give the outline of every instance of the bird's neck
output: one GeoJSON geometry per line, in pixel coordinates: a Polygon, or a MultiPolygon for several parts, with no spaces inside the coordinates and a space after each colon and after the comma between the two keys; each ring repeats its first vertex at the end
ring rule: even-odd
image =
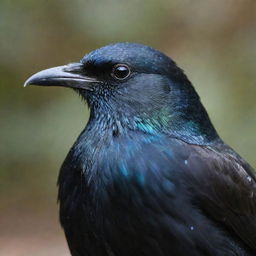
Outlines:
{"type": "Polygon", "coordinates": [[[159,109],[152,112],[147,112],[139,113],[128,116],[127,113],[123,113],[118,110],[105,111],[107,109],[92,109],[87,127],[89,129],[94,131],[96,136],[106,134],[109,136],[121,136],[133,131],[142,133],[146,136],[147,134],[151,136],[154,135],[164,134],[184,141],[191,144],[204,145],[209,145],[221,140],[220,139],[209,118],[202,104],[199,101],[199,104],[192,107],[194,108],[184,109],[180,108],[171,110],[168,108],[159,109]]]}

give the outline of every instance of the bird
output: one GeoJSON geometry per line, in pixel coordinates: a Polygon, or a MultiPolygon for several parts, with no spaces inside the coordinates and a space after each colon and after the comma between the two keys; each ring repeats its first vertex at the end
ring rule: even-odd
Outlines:
{"type": "Polygon", "coordinates": [[[89,120],[72,147],[62,165],[58,179],[59,218],[72,256],[180,256],[249,256],[256,255],[256,178],[254,169],[228,145],[221,139],[213,125],[196,91],[182,69],[169,57],[156,49],[137,43],[120,42],[104,46],[87,54],[78,62],[43,70],[33,75],[25,82],[25,86],[30,85],[67,87],[76,91],[87,104],[90,110],[89,120]]]}

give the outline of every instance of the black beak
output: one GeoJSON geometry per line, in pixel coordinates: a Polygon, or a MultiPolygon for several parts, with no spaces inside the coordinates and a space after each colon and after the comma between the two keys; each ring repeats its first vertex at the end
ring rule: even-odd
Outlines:
{"type": "Polygon", "coordinates": [[[92,84],[95,83],[99,82],[96,78],[85,76],[82,73],[82,64],[78,63],[73,63],[68,65],[55,67],[41,71],[33,75],[29,78],[28,78],[24,84],[24,88],[25,87],[29,85],[50,86],[60,86],[78,89],[93,90],[92,84]]]}

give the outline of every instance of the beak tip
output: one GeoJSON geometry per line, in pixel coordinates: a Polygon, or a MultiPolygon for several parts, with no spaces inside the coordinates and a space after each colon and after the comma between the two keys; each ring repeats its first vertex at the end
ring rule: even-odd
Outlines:
{"type": "Polygon", "coordinates": [[[29,84],[27,79],[23,85],[24,88],[28,86],[29,84]]]}
{"type": "Polygon", "coordinates": [[[41,80],[41,76],[37,74],[42,73],[40,72],[37,73],[31,76],[24,82],[23,86],[24,88],[30,85],[40,85],[41,80]]]}
{"type": "Polygon", "coordinates": [[[24,82],[23,86],[24,88],[28,86],[33,84],[34,80],[33,77],[34,75],[30,77],[24,82]]]}

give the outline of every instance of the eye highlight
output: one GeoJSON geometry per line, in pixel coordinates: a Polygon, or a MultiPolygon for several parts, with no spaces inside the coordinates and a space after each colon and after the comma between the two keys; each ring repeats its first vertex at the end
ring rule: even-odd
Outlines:
{"type": "Polygon", "coordinates": [[[111,73],[112,77],[116,78],[114,79],[122,80],[127,78],[131,74],[131,70],[130,70],[129,66],[128,66],[125,64],[118,64],[114,66],[111,73]]]}

